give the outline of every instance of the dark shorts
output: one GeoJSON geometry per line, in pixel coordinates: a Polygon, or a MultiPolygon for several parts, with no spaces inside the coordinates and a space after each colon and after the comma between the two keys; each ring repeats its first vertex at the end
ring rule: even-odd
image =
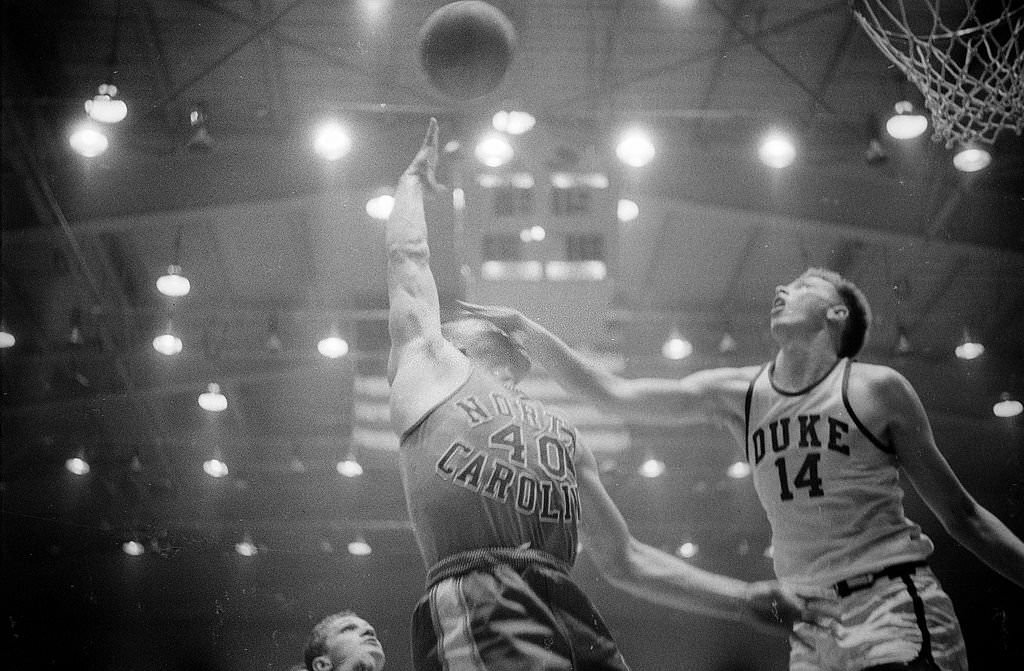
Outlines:
{"type": "Polygon", "coordinates": [[[605,624],[590,601],[569,577],[562,563],[538,552],[518,550],[496,550],[465,553],[455,569],[437,571],[432,569],[427,592],[418,603],[413,616],[413,658],[415,671],[629,671],[605,624]]]}

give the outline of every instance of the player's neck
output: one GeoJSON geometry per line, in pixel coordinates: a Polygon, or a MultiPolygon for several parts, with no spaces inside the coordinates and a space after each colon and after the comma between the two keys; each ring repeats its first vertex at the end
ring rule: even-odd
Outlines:
{"type": "Polygon", "coordinates": [[[796,390],[803,389],[819,381],[835,364],[838,358],[829,339],[814,338],[810,340],[795,340],[781,343],[775,358],[772,376],[776,385],[786,390],[796,390]]]}

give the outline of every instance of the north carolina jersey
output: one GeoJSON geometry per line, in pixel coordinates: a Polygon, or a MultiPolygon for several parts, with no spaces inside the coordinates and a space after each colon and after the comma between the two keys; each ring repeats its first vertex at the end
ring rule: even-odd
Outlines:
{"type": "Polygon", "coordinates": [[[803,390],[795,392],[780,391],[771,380],[772,366],[765,366],[752,381],[747,393],[745,456],[752,469],[755,488],[771,525],[774,566],[777,578],[793,584],[827,586],[848,577],[898,563],[926,558],[933,550],[932,542],[904,514],[896,455],[877,439],[855,414],[846,395],[852,361],[842,358],[823,379],[803,390]]]}
{"type": "Polygon", "coordinates": [[[400,464],[407,505],[421,554],[428,568],[454,553],[485,548],[514,548],[527,544],[571,565],[575,561],[580,507],[574,459],[578,433],[564,418],[545,409],[541,403],[508,389],[487,373],[474,367],[466,381],[401,437],[400,464]]]}

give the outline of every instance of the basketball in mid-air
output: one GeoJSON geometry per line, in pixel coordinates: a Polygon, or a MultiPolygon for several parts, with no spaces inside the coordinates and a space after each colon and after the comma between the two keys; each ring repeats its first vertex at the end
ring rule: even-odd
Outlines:
{"type": "Polygon", "coordinates": [[[452,98],[466,100],[479,97],[491,92],[500,84],[514,55],[516,36],[513,24],[500,10],[481,0],[462,0],[446,4],[432,13],[421,27],[418,36],[418,53],[421,66],[430,84],[440,92],[452,98]]]}

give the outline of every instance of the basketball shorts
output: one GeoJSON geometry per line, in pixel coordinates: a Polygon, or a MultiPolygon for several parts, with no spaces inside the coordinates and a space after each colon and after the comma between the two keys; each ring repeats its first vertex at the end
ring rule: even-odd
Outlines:
{"type": "Polygon", "coordinates": [[[419,600],[413,615],[412,652],[415,671],[629,671],[605,624],[590,601],[568,576],[566,565],[536,550],[474,550],[451,557],[429,571],[427,593],[419,600]]]}
{"type": "Polygon", "coordinates": [[[823,631],[805,623],[796,624],[794,631],[813,645],[804,645],[795,636],[791,638],[790,671],[856,671],[896,669],[946,671],[966,671],[968,667],[963,638],[951,601],[928,566],[918,566],[899,575],[869,577],[872,583],[838,596],[842,618],[834,632],[823,631]]]}

